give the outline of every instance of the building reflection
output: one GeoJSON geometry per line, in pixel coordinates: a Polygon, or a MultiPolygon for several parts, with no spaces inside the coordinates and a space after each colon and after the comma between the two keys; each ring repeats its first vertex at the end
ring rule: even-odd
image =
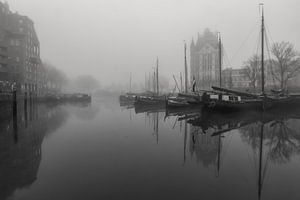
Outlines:
{"type": "Polygon", "coordinates": [[[61,106],[54,105],[52,106],[40,104],[39,105],[33,104],[29,104],[26,106],[19,104],[17,111],[17,115],[13,116],[12,111],[10,106],[4,106],[1,108],[0,135],[0,199],[6,199],[12,195],[16,189],[19,189],[31,185],[37,178],[38,169],[41,161],[42,153],[41,148],[44,137],[50,134],[64,124],[67,118],[68,114],[67,110],[62,108],[61,106]]]}
{"type": "Polygon", "coordinates": [[[201,162],[205,168],[214,167],[216,173],[216,177],[220,176],[220,171],[223,158],[222,152],[223,150],[223,142],[224,134],[234,129],[237,129],[247,124],[254,122],[256,115],[248,115],[233,113],[222,114],[218,113],[210,113],[202,111],[196,115],[190,115],[193,117],[187,118],[187,122],[189,123],[190,127],[190,137],[189,148],[191,157],[196,157],[197,162],[201,162]]]}
{"type": "Polygon", "coordinates": [[[200,127],[194,126],[190,126],[190,131],[189,152],[193,158],[194,154],[198,162],[202,162],[203,166],[207,167],[211,165],[215,165],[216,159],[217,161],[218,147],[218,138],[216,137],[211,137],[211,135],[213,131],[212,129],[207,130],[206,132],[200,127]]]}

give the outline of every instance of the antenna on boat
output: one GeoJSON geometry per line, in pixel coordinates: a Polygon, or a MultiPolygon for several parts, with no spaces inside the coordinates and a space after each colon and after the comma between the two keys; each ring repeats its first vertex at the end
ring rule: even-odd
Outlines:
{"type": "Polygon", "coordinates": [[[188,91],[188,79],[187,64],[186,52],[187,48],[185,40],[184,43],[184,59],[185,73],[185,93],[189,92],[188,91]]]}
{"type": "Polygon", "coordinates": [[[259,4],[259,5],[261,9],[261,72],[262,84],[261,82],[262,86],[262,92],[263,96],[265,94],[264,87],[265,82],[264,81],[264,28],[265,30],[264,25],[264,6],[263,8],[264,4],[262,3],[259,4]]]}
{"type": "Polygon", "coordinates": [[[157,84],[156,82],[157,92],[156,90],[158,96],[159,92],[159,82],[158,71],[159,61],[157,56],[156,69],[156,80],[157,84]]]}
{"type": "Polygon", "coordinates": [[[184,91],[183,90],[183,86],[182,77],[182,73],[180,71],[180,92],[184,91]]]}
{"type": "Polygon", "coordinates": [[[222,47],[221,36],[220,32],[218,32],[218,36],[219,48],[219,86],[222,87],[222,75],[221,77],[222,73],[222,47]]]}

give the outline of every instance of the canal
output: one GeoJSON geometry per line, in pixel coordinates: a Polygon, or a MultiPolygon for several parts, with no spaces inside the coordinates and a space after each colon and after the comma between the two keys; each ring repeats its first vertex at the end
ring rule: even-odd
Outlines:
{"type": "Polygon", "coordinates": [[[265,113],[239,113],[231,114],[205,113],[199,108],[192,110],[172,110],[168,112],[161,108],[145,109],[136,109],[130,105],[120,105],[118,97],[107,97],[105,98],[93,98],[92,103],[62,104],[35,104],[25,108],[22,104],[18,106],[17,117],[14,121],[10,109],[6,106],[1,109],[0,134],[0,200],[20,199],[24,200],[109,199],[247,199],[263,199],[267,200],[282,199],[300,199],[299,185],[300,181],[300,112],[296,110],[265,113]]]}

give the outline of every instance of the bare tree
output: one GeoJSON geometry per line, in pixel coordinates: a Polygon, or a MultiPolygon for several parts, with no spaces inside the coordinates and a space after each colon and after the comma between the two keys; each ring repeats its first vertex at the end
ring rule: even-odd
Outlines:
{"type": "Polygon", "coordinates": [[[65,73],[51,64],[44,61],[43,66],[45,68],[45,72],[47,84],[53,91],[60,92],[61,88],[66,85],[67,81],[67,78],[65,73]]]}
{"type": "Polygon", "coordinates": [[[260,71],[261,73],[260,66],[260,59],[258,55],[254,55],[248,59],[245,63],[244,70],[245,68],[245,76],[249,79],[250,83],[250,86],[255,90],[257,85],[259,84],[260,78],[260,71]]]}
{"type": "Polygon", "coordinates": [[[275,69],[273,73],[273,75],[278,82],[280,83],[280,87],[282,90],[286,90],[287,88],[288,81],[293,78],[299,73],[300,69],[300,57],[298,52],[294,49],[294,45],[288,42],[279,42],[281,43],[276,43],[272,45],[271,51],[274,56],[275,56],[275,60],[272,61],[275,65],[275,69]]]}

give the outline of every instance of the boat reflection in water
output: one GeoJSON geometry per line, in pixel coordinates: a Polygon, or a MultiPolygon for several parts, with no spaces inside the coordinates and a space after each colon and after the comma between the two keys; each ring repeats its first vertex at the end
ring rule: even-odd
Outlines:
{"type": "MultiPolygon", "coordinates": [[[[180,127],[183,131],[183,166],[188,160],[187,150],[189,152],[191,161],[195,158],[196,163],[202,163],[203,167],[209,169],[213,169],[214,177],[218,179],[222,174],[230,171],[227,166],[222,172],[224,160],[227,156],[232,158],[238,155],[232,154],[230,155],[226,154],[227,148],[230,148],[230,138],[233,134],[238,133],[245,147],[242,147],[249,149],[249,155],[243,157],[244,160],[248,156],[248,166],[254,166],[254,173],[245,175],[256,178],[248,184],[256,184],[257,198],[260,199],[264,196],[263,191],[266,185],[270,184],[274,185],[274,182],[265,180],[273,176],[270,170],[271,166],[287,164],[296,156],[299,156],[300,150],[300,114],[299,110],[273,110],[269,112],[260,112],[256,111],[229,113],[225,114],[206,112],[205,109],[197,108],[196,109],[174,110],[165,110],[165,120],[175,118],[174,128],[176,123],[180,122],[180,127]],[[227,142],[226,146],[224,143],[225,139],[227,142]]],[[[154,129],[158,142],[158,130],[159,116],[163,114],[162,109],[160,112],[147,114],[146,116],[153,121],[154,129]]],[[[272,191],[266,194],[266,199],[270,199],[272,191]]]]}
{"type": "Polygon", "coordinates": [[[267,174],[271,165],[285,164],[289,162],[293,156],[300,154],[300,134],[299,127],[300,117],[299,110],[294,111],[280,110],[278,109],[271,112],[253,112],[229,114],[204,113],[199,117],[188,119],[188,123],[191,125],[190,130],[191,137],[190,142],[190,150],[191,154],[195,153],[197,160],[201,160],[204,166],[207,166],[211,164],[215,165],[217,170],[217,176],[219,176],[222,160],[222,151],[227,151],[223,149],[222,138],[231,134],[231,131],[236,130],[240,132],[242,140],[251,146],[253,153],[253,159],[256,171],[256,179],[258,195],[258,199],[262,197],[262,192],[267,174]]]}
{"type": "Polygon", "coordinates": [[[6,199],[13,195],[14,191],[32,185],[36,180],[42,156],[42,143],[45,137],[56,130],[64,124],[69,114],[65,108],[59,105],[33,104],[26,105],[18,104],[17,115],[13,116],[10,106],[1,107],[0,118],[0,178],[0,199],[6,199]]]}

